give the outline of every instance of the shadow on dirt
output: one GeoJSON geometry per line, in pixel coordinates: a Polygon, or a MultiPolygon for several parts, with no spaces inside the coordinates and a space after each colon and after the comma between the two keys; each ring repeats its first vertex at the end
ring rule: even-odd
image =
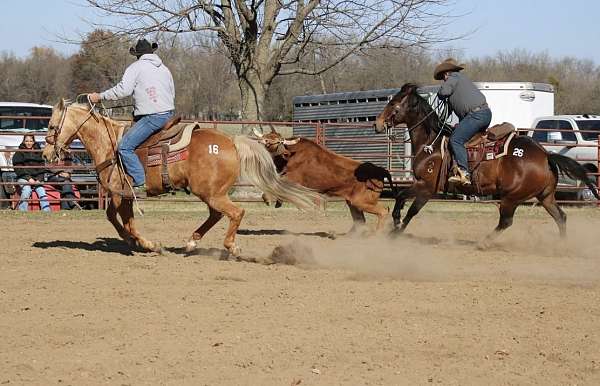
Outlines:
{"type": "Polygon", "coordinates": [[[186,251],[184,247],[165,247],[164,250],[171,253],[182,255],[185,257],[190,257],[194,256],[215,258],[221,261],[235,261],[252,263],[269,264],[273,263],[269,261],[264,261],[251,256],[247,256],[243,255],[235,257],[230,254],[226,249],[222,248],[198,248],[190,252],[186,251]]]}
{"type": "MultiPolygon", "coordinates": [[[[437,237],[427,237],[415,235],[408,233],[401,233],[391,232],[389,235],[390,239],[395,240],[403,240],[401,239],[411,240],[423,245],[437,245],[452,244],[464,246],[471,246],[475,248],[478,246],[478,241],[462,239],[445,239],[437,237]]],[[[496,243],[492,244],[496,246],[496,243]]]]}
{"type": "Polygon", "coordinates": [[[31,245],[35,248],[45,249],[52,248],[61,248],[92,251],[98,251],[112,253],[117,253],[129,256],[132,256],[137,249],[133,248],[124,241],[116,238],[99,238],[92,243],[81,241],[59,240],[44,242],[35,242],[31,245]]]}
{"type": "Polygon", "coordinates": [[[190,252],[186,251],[185,247],[164,247],[164,250],[171,253],[182,255],[186,257],[195,256],[207,256],[216,258],[220,260],[228,260],[229,256],[229,252],[223,248],[198,248],[190,252]]]}
{"type": "Polygon", "coordinates": [[[276,229],[260,229],[256,230],[242,229],[238,229],[237,234],[242,235],[282,235],[305,236],[312,236],[324,238],[334,239],[337,237],[335,233],[331,232],[294,232],[286,230],[276,229]]]}

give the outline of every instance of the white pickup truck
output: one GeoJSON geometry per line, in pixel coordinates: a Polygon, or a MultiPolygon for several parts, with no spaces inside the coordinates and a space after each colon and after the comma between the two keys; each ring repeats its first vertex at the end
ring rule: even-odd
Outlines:
{"type": "MultiPolygon", "coordinates": [[[[537,129],[546,129],[542,131],[529,130],[528,135],[538,142],[543,143],[546,150],[567,156],[577,161],[590,173],[598,173],[598,137],[600,134],[600,116],[584,114],[582,115],[561,115],[545,116],[536,118],[533,123],[532,128],[537,129]],[[555,128],[558,131],[550,131],[555,128]]],[[[594,198],[589,189],[577,189],[576,198],[585,200],[594,198]]],[[[566,185],[574,185],[574,181],[563,180],[561,179],[560,183],[566,185]]]]}

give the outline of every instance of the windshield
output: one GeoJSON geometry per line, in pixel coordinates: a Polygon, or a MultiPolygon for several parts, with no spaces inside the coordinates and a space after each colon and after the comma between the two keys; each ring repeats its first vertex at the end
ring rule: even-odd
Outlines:
{"type": "Polygon", "coordinates": [[[581,132],[582,138],[585,140],[597,140],[600,133],[600,120],[577,120],[576,122],[578,126],[579,130],[583,130],[584,131],[588,130],[592,130],[596,132],[581,132]]]}
{"type": "Polygon", "coordinates": [[[0,106],[0,131],[17,131],[25,129],[28,130],[46,130],[50,119],[31,119],[27,117],[35,116],[45,116],[50,117],[53,109],[45,107],[38,107],[0,106]],[[12,118],[5,118],[7,117],[14,117],[12,118]]]}

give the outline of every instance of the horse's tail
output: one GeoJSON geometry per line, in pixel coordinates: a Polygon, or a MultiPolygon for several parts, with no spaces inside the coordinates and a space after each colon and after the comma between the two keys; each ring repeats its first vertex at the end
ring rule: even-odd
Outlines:
{"type": "Polygon", "coordinates": [[[597,187],[591,179],[587,175],[586,169],[573,159],[556,153],[548,153],[548,161],[551,168],[555,173],[561,172],[572,179],[584,182],[598,200],[600,200],[600,195],[597,187]]]}
{"type": "Polygon", "coordinates": [[[301,209],[311,209],[318,208],[320,204],[325,202],[325,198],[321,195],[313,190],[285,180],[281,178],[277,171],[271,155],[262,144],[245,136],[240,135],[233,138],[233,141],[239,155],[241,164],[241,176],[257,187],[265,193],[282,201],[290,202],[301,209]]]}

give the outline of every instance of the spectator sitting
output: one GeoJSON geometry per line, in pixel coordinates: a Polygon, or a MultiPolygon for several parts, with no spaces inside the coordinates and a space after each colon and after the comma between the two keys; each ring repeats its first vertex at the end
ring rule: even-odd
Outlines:
{"type": "MultiPolygon", "coordinates": [[[[61,210],[70,210],[76,207],[80,209],[82,208],[77,204],[75,195],[73,189],[73,185],[67,183],[54,186],[56,190],[60,191],[60,196],[61,200],[60,202],[61,210]],[[69,199],[71,200],[64,200],[69,199]]],[[[68,182],[72,182],[71,177],[71,171],[68,169],[61,170],[51,170],[55,173],[47,178],[47,182],[56,182],[61,183],[68,182]]],[[[57,164],[59,165],[70,166],[72,165],[72,159],[67,155],[63,161],[57,164]]]]}
{"type": "Polygon", "coordinates": [[[43,184],[44,174],[47,170],[43,168],[44,162],[40,152],[27,151],[32,150],[42,149],[36,141],[33,135],[25,135],[22,142],[18,148],[26,151],[16,151],[12,158],[12,162],[15,167],[15,173],[21,189],[21,194],[18,209],[24,211],[28,211],[28,201],[32,194],[32,189],[36,191],[39,201],[41,210],[48,212],[51,210],[43,184]],[[20,166],[39,166],[42,168],[17,168],[20,166]]]}

